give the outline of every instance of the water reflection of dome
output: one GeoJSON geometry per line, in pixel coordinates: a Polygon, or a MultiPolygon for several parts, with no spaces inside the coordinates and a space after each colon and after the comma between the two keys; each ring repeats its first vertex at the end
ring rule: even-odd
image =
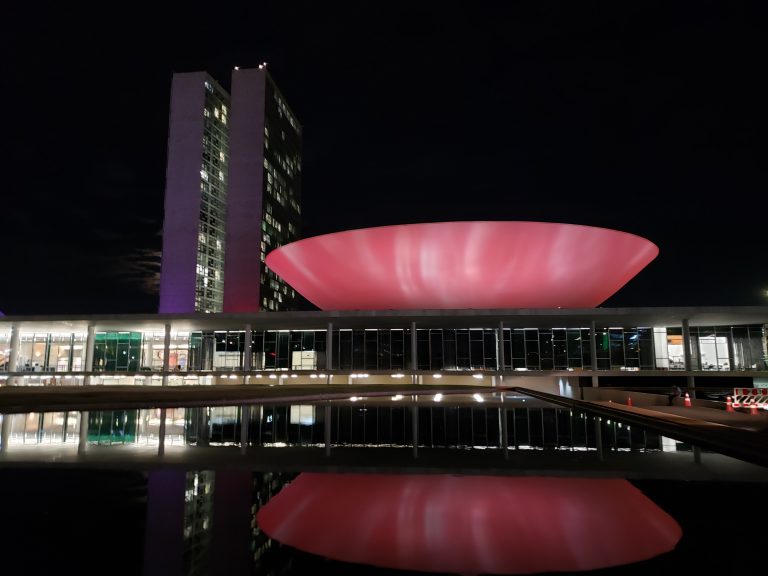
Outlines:
{"type": "Polygon", "coordinates": [[[396,569],[465,574],[512,574],[591,570],[645,560],[673,549],[683,534],[677,522],[625,479],[391,474],[302,474],[258,511],[257,523],[271,538],[295,548],[332,559],[396,569]]]}

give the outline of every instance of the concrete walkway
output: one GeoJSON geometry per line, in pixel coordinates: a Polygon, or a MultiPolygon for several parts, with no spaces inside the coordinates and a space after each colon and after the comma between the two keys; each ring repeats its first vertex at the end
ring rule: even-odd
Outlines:
{"type": "Polygon", "coordinates": [[[592,403],[606,406],[634,413],[642,413],[656,417],[665,418],[685,424],[687,419],[691,425],[699,425],[704,422],[716,424],[760,433],[768,432],[768,413],[761,411],[756,415],[752,415],[742,412],[728,412],[714,408],[652,405],[646,406],[628,406],[618,403],[601,401],[592,403]]]}

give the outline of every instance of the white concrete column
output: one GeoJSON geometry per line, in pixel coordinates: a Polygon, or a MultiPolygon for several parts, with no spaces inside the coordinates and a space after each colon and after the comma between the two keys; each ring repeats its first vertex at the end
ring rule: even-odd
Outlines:
{"type": "Polygon", "coordinates": [[[83,382],[84,385],[90,385],[93,370],[95,341],[95,325],[89,324],[87,328],[86,345],[85,351],[84,368],[86,373],[83,382]]]}
{"type": "Polygon", "coordinates": [[[326,370],[333,370],[333,324],[329,322],[327,326],[326,345],[326,370]]]}
{"type": "MultiPolygon", "coordinates": [[[[163,363],[162,366],[162,386],[166,386],[168,382],[169,359],[171,336],[171,324],[166,322],[164,329],[163,363]]],[[[161,425],[164,426],[164,419],[161,425]]]]}
{"type": "Polygon", "coordinates": [[[684,363],[686,371],[690,371],[692,368],[691,350],[690,339],[690,330],[689,323],[688,319],[682,319],[682,331],[684,354],[684,363]]]}
{"type": "Polygon", "coordinates": [[[9,414],[2,414],[0,416],[2,419],[2,424],[0,428],[0,453],[7,453],[10,441],[11,429],[11,422],[13,415],[9,414]]]}
{"type": "Polygon", "coordinates": [[[165,448],[166,426],[167,411],[165,407],[160,410],[160,421],[158,435],[158,456],[163,456],[165,448]]]}
{"type": "Polygon", "coordinates": [[[198,423],[197,446],[209,446],[210,419],[208,411],[208,407],[200,407],[198,410],[198,423]]]}
{"type": "Polygon", "coordinates": [[[252,327],[250,323],[245,325],[245,338],[244,351],[243,364],[242,369],[246,372],[250,372],[252,368],[252,327]]]}
{"type": "MultiPolygon", "coordinates": [[[[18,371],[18,354],[20,346],[20,327],[17,323],[13,323],[11,327],[11,335],[9,359],[7,369],[10,372],[14,372],[18,371]]],[[[16,385],[17,378],[12,376],[7,380],[7,385],[11,386],[16,385]]]]}
{"type": "Polygon", "coordinates": [[[86,411],[81,411],[80,414],[79,439],[78,442],[78,454],[85,454],[87,445],[88,427],[89,413],[86,411]]]}
{"type": "MultiPolygon", "coordinates": [[[[692,369],[691,346],[690,339],[690,328],[688,319],[682,319],[682,332],[684,352],[684,363],[686,372],[690,372],[692,369]]],[[[696,398],[694,377],[688,373],[687,378],[687,386],[689,395],[692,399],[696,398]]]]}

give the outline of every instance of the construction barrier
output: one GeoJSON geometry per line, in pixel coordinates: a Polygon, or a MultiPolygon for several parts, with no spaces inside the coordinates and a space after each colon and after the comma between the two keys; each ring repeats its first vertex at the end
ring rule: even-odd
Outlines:
{"type": "Polygon", "coordinates": [[[768,410],[768,388],[734,388],[733,408],[748,408],[752,411],[752,406],[755,406],[755,410],[768,410]]]}

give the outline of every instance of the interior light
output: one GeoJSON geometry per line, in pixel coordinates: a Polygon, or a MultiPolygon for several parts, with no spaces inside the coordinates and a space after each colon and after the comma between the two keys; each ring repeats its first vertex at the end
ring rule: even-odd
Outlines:
{"type": "Polygon", "coordinates": [[[441,393],[436,393],[433,399],[435,402],[439,402],[442,400],[443,396],[443,394],[441,393]]]}
{"type": "Polygon", "coordinates": [[[402,395],[398,394],[391,397],[393,398],[390,398],[394,401],[398,401],[402,399],[403,397],[402,395]]]}
{"type": "Polygon", "coordinates": [[[440,374],[433,374],[433,378],[438,379],[442,378],[442,375],[440,374]]]}
{"type": "Polygon", "coordinates": [[[478,379],[482,379],[483,377],[483,375],[481,374],[473,374],[473,378],[478,379]]]}
{"type": "Polygon", "coordinates": [[[473,393],[473,398],[478,402],[484,402],[484,400],[480,394],[476,393],[474,395],[473,393]]]}

